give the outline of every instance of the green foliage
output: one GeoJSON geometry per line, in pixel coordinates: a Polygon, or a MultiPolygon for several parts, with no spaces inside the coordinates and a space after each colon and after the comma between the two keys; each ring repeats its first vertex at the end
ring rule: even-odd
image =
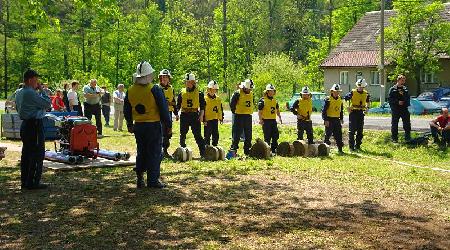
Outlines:
{"type": "Polygon", "coordinates": [[[271,53],[257,57],[252,65],[253,70],[251,76],[255,83],[255,88],[254,92],[257,97],[262,96],[266,85],[270,83],[274,84],[277,90],[277,99],[282,102],[288,100],[292,95],[295,92],[303,85],[302,79],[303,73],[300,65],[294,62],[285,54],[275,54],[271,53]]]}
{"type": "Polygon", "coordinates": [[[439,70],[438,59],[440,54],[445,53],[450,54],[450,23],[443,20],[440,14],[444,7],[440,1],[436,1],[429,4],[425,2],[407,1],[409,2],[394,2],[394,7],[396,11],[397,15],[390,20],[391,24],[386,30],[386,44],[392,48],[387,51],[388,58],[395,63],[395,74],[402,73],[411,74],[417,81],[420,93],[420,75],[422,71],[429,72],[435,72],[439,70]]]}
{"type": "MultiPolygon", "coordinates": [[[[290,79],[290,84],[299,83],[320,91],[323,83],[323,73],[319,66],[329,53],[329,35],[332,30],[331,48],[335,46],[365,12],[378,9],[377,1],[355,0],[337,0],[332,2],[323,0],[311,1],[285,0],[227,0],[226,27],[224,31],[223,0],[199,0],[195,1],[181,0],[145,0],[123,1],[78,0],[14,1],[9,0],[9,15],[7,37],[8,84],[10,88],[16,86],[26,68],[33,67],[43,74],[43,80],[55,85],[66,79],[75,79],[84,80],[102,75],[111,86],[121,82],[127,85],[131,84],[131,76],[140,60],[148,60],[157,72],[164,68],[172,71],[175,90],[181,89],[183,73],[191,72],[196,73],[200,86],[205,86],[209,80],[217,80],[225,93],[233,90],[236,84],[251,76],[258,77],[261,82],[275,81],[288,93],[294,90],[292,85],[285,89],[285,80],[270,72],[261,72],[260,61],[266,56],[273,59],[275,55],[286,55],[296,64],[301,65],[301,73],[290,79]],[[224,57],[224,40],[227,46],[227,58],[224,57]],[[332,9],[331,28],[329,20],[330,10],[332,9]]],[[[0,30],[0,42],[4,39],[3,25],[0,30]]],[[[4,76],[2,71],[0,86],[4,85],[4,76]]],[[[2,19],[6,20],[6,11],[2,11],[2,19]]],[[[293,75],[289,71],[280,75],[293,75]]],[[[276,59],[275,65],[281,61],[276,59]]],[[[0,53],[5,49],[1,46],[0,53]]],[[[0,67],[4,66],[1,60],[0,67]]]]}

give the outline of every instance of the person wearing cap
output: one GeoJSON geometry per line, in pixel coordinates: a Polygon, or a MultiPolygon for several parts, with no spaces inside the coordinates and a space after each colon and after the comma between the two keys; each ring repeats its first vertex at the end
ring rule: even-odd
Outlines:
{"type": "Polygon", "coordinates": [[[159,85],[152,85],[153,75],[154,70],[148,62],[144,61],[137,65],[137,71],[133,75],[134,83],[127,91],[124,100],[124,114],[127,124],[128,132],[134,133],[136,141],[137,147],[136,168],[135,169],[137,177],[137,188],[141,188],[145,187],[144,177],[143,176],[145,171],[147,174],[147,187],[154,188],[164,188],[165,184],[160,181],[160,168],[162,157],[162,123],[167,130],[167,133],[171,134],[172,126],[172,122],[170,118],[167,103],[163,91],[159,85]]]}
{"type": "Polygon", "coordinates": [[[60,112],[64,112],[66,109],[64,103],[62,94],[62,90],[61,89],[57,89],[55,95],[52,99],[52,106],[54,111],[60,112]]]}
{"type": "Polygon", "coordinates": [[[341,89],[338,84],[334,84],[330,90],[331,95],[325,98],[325,102],[322,111],[322,117],[324,121],[325,129],[325,137],[324,142],[330,146],[330,139],[331,135],[333,135],[337,145],[339,153],[343,153],[342,149],[344,145],[342,137],[342,124],[344,123],[343,116],[343,103],[342,99],[340,95],[341,89]]]}
{"type": "Polygon", "coordinates": [[[262,126],[264,136],[264,140],[267,144],[271,146],[272,154],[276,154],[276,150],[278,146],[279,132],[277,125],[276,117],[278,116],[280,122],[282,125],[282,121],[279,108],[279,105],[275,97],[276,91],[275,87],[271,84],[267,84],[264,93],[263,97],[259,100],[258,105],[258,110],[259,122],[262,126]]]}
{"type": "Polygon", "coordinates": [[[123,127],[123,121],[124,117],[123,110],[125,93],[124,92],[124,84],[118,84],[117,88],[118,89],[113,92],[114,122],[113,130],[116,131],[122,131],[123,127]]]}
{"type": "MultiPolygon", "coordinates": [[[[160,85],[162,88],[168,105],[169,113],[170,118],[172,119],[172,115],[175,114],[177,122],[179,119],[178,112],[176,103],[175,98],[175,91],[170,82],[172,78],[170,71],[166,69],[164,69],[160,71],[159,76],[160,85]]],[[[163,153],[165,158],[171,158],[170,154],[168,153],[168,149],[170,146],[170,140],[172,136],[172,134],[163,133],[163,153]]],[[[163,127],[163,132],[168,130],[164,129],[163,127]]]]}
{"type": "Polygon", "coordinates": [[[218,83],[213,80],[208,83],[207,88],[207,93],[205,96],[205,109],[203,123],[204,121],[204,136],[206,145],[210,145],[211,139],[212,136],[212,146],[217,146],[219,139],[219,130],[218,128],[219,120],[222,125],[224,117],[223,107],[221,99],[217,94],[219,87],[218,83]]]}
{"type": "Polygon", "coordinates": [[[101,106],[101,110],[105,120],[105,126],[107,127],[111,126],[109,124],[110,119],[111,103],[111,95],[107,89],[106,85],[102,87],[101,106]]]}
{"type": "Polygon", "coordinates": [[[252,89],[254,85],[252,79],[247,79],[239,85],[240,89],[234,92],[230,102],[230,108],[232,112],[235,116],[234,121],[232,128],[232,136],[233,134],[232,144],[229,150],[237,152],[238,146],[242,132],[244,132],[244,154],[248,155],[250,152],[252,137],[252,117],[254,105],[253,94],[252,89]]]}
{"type": "Polygon", "coordinates": [[[184,77],[185,83],[185,88],[183,88],[177,98],[177,109],[181,110],[180,121],[180,147],[186,147],[186,135],[189,130],[189,127],[191,127],[194,137],[199,149],[201,157],[205,156],[204,155],[205,149],[205,142],[202,136],[201,131],[201,124],[203,121],[205,106],[205,100],[204,95],[196,86],[196,82],[195,75],[191,73],[187,73],[184,77]]]}
{"type": "Polygon", "coordinates": [[[39,75],[36,71],[29,69],[24,74],[24,86],[16,95],[16,105],[18,113],[22,122],[20,132],[21,139],[23,143],[20,166],[21,170],[21,189],[42,189],[48,187],[44,184],[40,183],[42,173],[43,163],[45,152],[45,141],[43,124],[43,120],[46,110],[51,108],[51,100],[44,90],[39,82],[39,75]]]}
{"type": "Polygon", "coordinates": [[[293,103],[291,110],[292,113],[297,116],[297,140],[303,140],[303,135],[305,131],[307,136],[308,144],[314,144],[314,139],[312,123],[311,116],[313,110],[312,99],[312,95],[310,92],[309,88],[306,86],[302,88],[301,97],[293,103]]]}
{"type": "Polygon", "coordinates": [[[432,136],[434,140],[434,143],[440,143],[443,147],[448,146],[450,146],[450,118],[448,108],[442,108],[441,113],[441,115],[440,115],[431,121],[430,122],[430,128],[432,136]]]}
{"type": "Polygon", "coordinates": [[[344,96],[344,99],[350,103],[348,108],[349,114],[349,146],[350,150],[359,150],[362,143],[363,135],[364,122],[364,118],[365,114],[370,106],[370,97],[369,93],[365,89],[367,84],[365,79],[358,79],[355,84],[356,88],[351,91],[344,96]],[[356,141],[355,138],[355,133],[356,135],[356,141]]]}
{"type": "Polygon", "coordinates": [[[404,75],[398,75],[396,84],[389,89],[388,101],[390,105],[392,118],[391,119],[391,138],[393,142],[398,142],[398,124],[401,117],[405,134],[405,141],[409,141],[411,138],[411,129],[410,114],[408,108],[410,105],[410,96],[407,87],[405,86],[406,78],[404,75]]]}
{"type": "Polygon", "coordinates": [[[101,88],[97,85],[97,80],[95,79],[91,79],[89,83],[90,84],[85,85],[83,89],[84,97],[85,97],[84,108],[84,112],[86,117],[90,120],[91,120],[93,115],[95,116],[97,131],[99,136],[102,136],[102,131],[101,108],[100,103],[102,92],[101,88]]]}

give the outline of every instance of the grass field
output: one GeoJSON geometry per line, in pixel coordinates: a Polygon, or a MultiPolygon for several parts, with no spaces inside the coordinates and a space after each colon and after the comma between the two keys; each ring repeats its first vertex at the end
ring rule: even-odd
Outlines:
{"type": "MultiPolygon", "coordinates": [[[[139,249],[171,248],[236,249],[294,249],[298,248],[353,249],[390,249],[395,248],[450,249],[450,173],[406,166],[395,162],[399,161],[425,167],[437,167],[450,170],[450,152],[433,145],[412,148],[389,142],[389,133],[380,131],[366,131],[362,152],[355,154],[348,152],[340,156],[333,151],[328,158],[294,158],[276,157],[266,161],[251,159],[216,162],[193,161],[186,163],[162,162],[162,177],[169,187],[163,190],[135,190],[135,175],[131,168],[113,168],[61,173],[45,172],[43,180],[52,185],[46,191],[20,192],[18,161],[21,153],[8,151],[7,157],[0,162],[0,249],[21,248],[52,248],[111,249],[116,248],[139,249]]],[[[100,144],[107,149],[135,152],[134,138],[131,134],[114,132],[108,127],[105,134],[110,135],[100,140],[100,144]]],[[[294,140],[296,135],[295,127],[281,126],[281,141],[294,140]]],[[[229,148],[230,125],[222,125],[220,145],[229,148]]],[[[178,144],[178,124],[175,123],[171,152],[178,144]]],[[[198,150],[190,133],[187,141],[198,157],[198,150]]],[[[254,139],[262,136],[260,126],[254,126],[254,139]]],[[[315,135],[319,140],[323,135],[323,129],[315,128],[315,135]]],[[[53,148],[52,143],[48,142],[46,147],[53,148]]]]}

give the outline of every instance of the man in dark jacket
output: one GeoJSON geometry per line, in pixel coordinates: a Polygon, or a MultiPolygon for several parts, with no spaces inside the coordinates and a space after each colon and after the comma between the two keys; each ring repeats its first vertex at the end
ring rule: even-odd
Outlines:
{"type": "Polygon", "coordinates": [[[403,127],[405,132],[405,140],[408,141],[411,139],[411,129],[410,114],[408,108],[410,105],[410,97],[407,89],[404,85],[406,81],[406,77],[403,75],[399,75],[397,78],[397,83],[390,88],[388,98],[391,110],[392,115],[391,126],[391,137],[393,142],[398,142],[398,127],[399,119],[401,118],[403,123],[403,127]]]}

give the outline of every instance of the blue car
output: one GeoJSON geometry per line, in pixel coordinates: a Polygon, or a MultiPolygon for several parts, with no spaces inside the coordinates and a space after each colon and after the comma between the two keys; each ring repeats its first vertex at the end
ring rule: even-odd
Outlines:
{"type": "MultiPolygon", "coordinates": [[[[313,113],[314,112],[321,111],[322,108],[324,104],[325,97],[328,96],[324,93],[320,92],[311,92],[312,96],[313,113]]],[[[291,109],[295,101],[299,99],[301,94],[296,92],[286,104],[286,108],[289,110],[291,109]]]]}
{"type": "Polygon", "coordinates": [[[431,100],[437,102],[441,100],[442,98],[450,96],[450,88],[441,87],[439,88],[421,93],[417,98],[420,100],[431,100]]]}
{"type": "MultiPolygon", "coordinates": [[[[419,115],[432,114],[436,114],[441,112],[441,106],[439,106],[436,102],[429,100],[420,100],[416,98],[412,98],[410,101],[411,105],[408,108],[410,114],[419,115]]],[[[391,111],[389,103],[385,102],[384,104],[379,107],[369,109],[368,112],[371,113],[387,114],[391,113],[391,111]]]]}

